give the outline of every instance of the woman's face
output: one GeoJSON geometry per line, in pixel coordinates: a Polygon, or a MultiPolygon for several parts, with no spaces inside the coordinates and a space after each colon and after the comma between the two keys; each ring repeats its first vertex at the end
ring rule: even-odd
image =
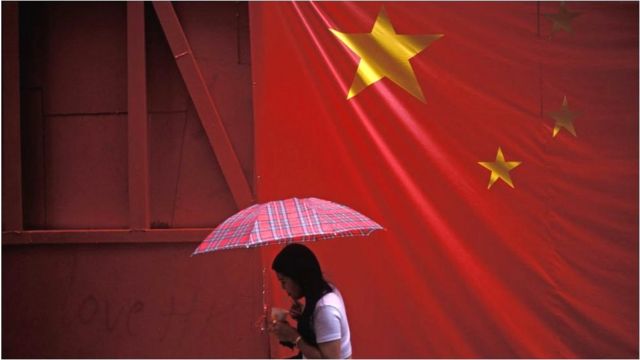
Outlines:
{"type": "Polygon", "coordinates": [[[296,282],[290,278],[277,272],[277,277],[281,284],[283,290],[285,290],[290,297],[297,300],[303,297],[302,290],[296,282]]]}

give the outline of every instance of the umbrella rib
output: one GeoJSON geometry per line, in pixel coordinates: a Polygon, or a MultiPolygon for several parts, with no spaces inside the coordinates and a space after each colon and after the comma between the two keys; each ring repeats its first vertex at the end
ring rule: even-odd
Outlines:
{"type": "Polygon", "coordinates": [[[249,236],[249,244],[250,246],[254,244],[255,243],[259,244],[262,243],[262,239],[261,235],[260,224],[259,216],[256,216],[256,218],[254,221],[254,225],[252,230],[249,236]]]}
{"type": "Polygon", "coordinates": [[[288,216],[289,214],[285,206],[284,207],[284,202],[279,202],[279,206],[283,214],[282,219],[283,217],[283,224],[282,222],[283,227],[286,231],[289,238],[293,237],[293,235],[290,228],[288,216]]]}
{"type": "Polygon", "coordinates": [[[306,237],[307,233],[308,235],[308,231],[305,224],[306,222],[301,210],[301,202],[296,198],[294,198],[294,202],[296,211],[302,227],[303,233],[306,237]]]}
{"type": "Polygon", "coordinates": [[[273,215],[270,206],[267,205],[266,207],[268,216],[269,230],[271,230],[273,240],[277,240],[278,236],[276,233],[276,228],[274,222],[273,215]]]}

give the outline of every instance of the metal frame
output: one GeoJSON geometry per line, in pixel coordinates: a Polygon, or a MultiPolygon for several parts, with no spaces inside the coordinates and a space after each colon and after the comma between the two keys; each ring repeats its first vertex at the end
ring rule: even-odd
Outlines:
{"type": "MultiPolygon", "coordinates": [[[[127,2],[128,113],[129,189],[130,229],[64,230],[37,230],[23,231],[23,224],[20,132],[18,4],[14,2],[2,2],[3,71],[2,88],[3,93],[2,122],[3,218],[2,245],[96,243],[186,243],[199,242],[210,232],[211,228],[150,229],[148,138],[148,111],[147,104],[144,2],[127,2]]],[[[223,124],[219,113],[173,7],[170,2],[153,2],[154,8],[209,141],[238,207],[243,208],[254,202],[254,197],[223,124]]]]}
{"type": "Polygon", "coordinates": [[[147,87],[146,82],[145,26],[145,17],[144,2],[127,2],[127,36],[128,82],[128,152],[129,208],[130,228],[135,229],[150,229],[149,190],[148,131],[147,87]]]}
{"type": "Polygon", "coordinates": [[[171,3],[166,1],[153,2],[153,5],[188,91],[190,95],[208,139],[222,170],[224,176],[239,209],[246,207],[254,201],[253,195],[225,129],[215,103],[209,92],[208,88],[179,20],[171,3]]]}

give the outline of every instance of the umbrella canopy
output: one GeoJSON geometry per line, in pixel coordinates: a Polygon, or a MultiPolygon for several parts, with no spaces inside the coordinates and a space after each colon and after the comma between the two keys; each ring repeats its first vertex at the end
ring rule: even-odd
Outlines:
{"type": "Polygon", "coordinates": [[[262,204],[255,204],[235,214],[216,227],[197,248],[192,255],[226,249],[256,247],[276,243],[298,242],[338,237],[368,235],[373,231],[383,229],[380,225],[358,212],[346,206],[325,200],[314,198],[308,198],[302,199],[293,198],[289,199],[274,201],[262,204]]]}

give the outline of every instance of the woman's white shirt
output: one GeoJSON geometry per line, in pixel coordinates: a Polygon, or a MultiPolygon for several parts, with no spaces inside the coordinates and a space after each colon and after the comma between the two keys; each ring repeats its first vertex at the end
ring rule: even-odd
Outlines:
{"type": "Polygon", "coordinates": [[[340,340],[340,358],[350,358],[352,354],[352,349],[350,339],[350,332],[344,302],[339,291],[334,288],[332,292],[326,294],[316,303],[313,320],[313,325],[316,336],[316,343],[322,343],[340,340]]]}

